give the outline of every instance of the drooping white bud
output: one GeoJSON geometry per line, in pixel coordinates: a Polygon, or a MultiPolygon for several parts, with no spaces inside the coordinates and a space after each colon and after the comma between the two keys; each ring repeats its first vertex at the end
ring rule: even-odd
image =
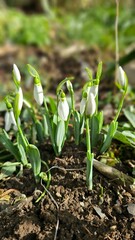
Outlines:
{"type": "Polygon", "coordinates": [[[85,111],[86,103],[87,99],[86,101],[86,98],[82,98],[81,102],[80,103],[80,114],[83,115],[85,111]]]}
{"type": "Polygon", "coordinates": [[[23,93],[21,87],[19,87],[16,94],[14,104],[14,112],[16,121],[18,121],[18,118],[21,112],[21,111],[23,104],[23,93]]]}
{"type": "Polygon", "coordinates": [[[84,92],[82,98],[81,102],[80,103],[80,114],[83,115],[85,111],[87,99],[87,92],[84,92]]]}
{"type": "Polygon", "coordinates": [[[5,117],[5,130],[8,131],[11,129],[12,123],[13,125],[13,126],[17,131],[17,126],[13,111],[13,109],[10,109],[10,110],[6,112],[5,117]]]}
{"type": "Polygon", "coordinates": [[[95,96],[93,97],[96,97],[98,93],[98,85],[95,85],[90,87],[89,93],[91,93],[95,96]]]}
{"type": "Polygon", "coordinates": [[[86,105],[86,112],[85,112],[87,117],[88,116],[90,115],[91,116],[95,113],[96,109],[96,103],[95,98],[93,94],[94,93],[89,93],[86,105]]]}
{"type": "Polygon", "coordinates": [[[20,72],[17,66],[15,65],[17,64],[13,64],[13,75],[15,79],[18,83],[21,81],[21,77],[20,72]]]}
{"type": "Polygon", "coordinates": [[[18,105],[18,110],[21,111],[23,104],[23,93],[21,87],[19,87],[18,94],[19,94],[18,105]]]}
{"type": "Polygon", "coordinates": [[[69,91],[73,91],[73,87],[72,83],[68,80],[66,83],[68,91],[71,92],[69,91]]]}
{"type": "Polygon", "coordinates": [[[40,105],[44,104],[43,103],[44,98],[42,85],[39,83],[38,84],[34,84],[34,98],[36,102],[40,105]]]}
{"type": "Polygon", "coordinates": [[[122,88],[126,86],[126,80],[125,73],[121,66],[119,66],[118,69],[117,79],[118,83],[120,86],[122,88]]]}
{"type": "Polygon", "coordinates": [[[58,106],[58,114],[60,118],[64,121],[66,121],[68,117],[69,113],[69,105],[68,104],[64,93],[62,93],[62,95],[59,101],[58,106]]]}

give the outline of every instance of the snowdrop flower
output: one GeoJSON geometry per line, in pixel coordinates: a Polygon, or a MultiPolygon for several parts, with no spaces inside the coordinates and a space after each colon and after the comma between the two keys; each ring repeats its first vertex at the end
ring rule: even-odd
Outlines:
{"type": "Polygon", "coordinates": [[[85,111],[87,99],[87,92],[84,92],[80,105],[80,114],[83,115],[85,111]]]}
{"type": "Polygon", "coordinates": [[[5,117],[5,130],[8,131],[11,129],[12,123],[15,129],[16,130],[17,130],[17,126],[15,118],[13,111],[13,109],[10,109],[6,112],[5,117]]]}
{"type": "Polygon", "coordinates": [[[21,87],[19,87],[18,93],[17,93],[19,97],[18,100],[18,110],[21,111],[23,104],[23,93],[21,87]]]}
{"type": "Polygon", "coordinates": [[[89,93],[91,93],[95,96],[93,97],[96,97],[98,93],[98,85],[95,85],[90,87],[89,93]]]}
{"type": "Polygon", "coordinates": [[[121,88],[124,88],[126,85],[126,78],[125,73],[121,66],[118,67],[117,77],[117,81],[121,88]]]}
{"type": "Polygon", "coordinates": [[[12,106],[13,105],[9,102],[8,97],[5,98],[5,102],[7,109],[7,111],[5,115],[5,130],[8,131],[9,131],[12,125],[14,125],[12,126],[16,129],[14,130],[17,130],[17,125],[14,114],[12,106]]]}
{"type": "Polygon", "coordinates": [[[41,83],[37,83],[35,84],[34,85],[34,98],[36,102],[40,105],[44,104],[43,103],[44,96],[43,93],[43,89],[41,83]]]}
{"type": "Polygon", "coordinates": [[[18,122],[18,118],[20,114],[23,104],[23,93],[21,87],[18,88],[15,98],[14,107],[15,120],[16,119],[18,122]]]}
{"type": "Polygon", "coordinates": [[[88,96],[87,102],[86,105],[86,113],[85,111],[87,117],[89,114],[91,116],[95,113],[96,109],[96,103],[95,98],[93,94],[93,93],[90,92],[88,96]]]}
{"type": "Polygon", "coordinates": [[[66,83],[68,91],[71,92],[69,91],[73,91],[73,87],[72,83],[68,80],[66,83]]]}
{"type": "Polygon", "coordinates": [[[65,94],[66,93],[62,92],[59,100],[58,107],[58,114],[60,118],[64,121],[66,121],[68,117],[69,113],[69,107],[66,99],[65,94]]]}
{"type": "Polygon", "coordinates": [[[13,75],[15,83],[17,83],[17,85],[20,85],[21,77],[20,72],[17,66],[15,65],[17,64],[13,64],[13,75]]]}

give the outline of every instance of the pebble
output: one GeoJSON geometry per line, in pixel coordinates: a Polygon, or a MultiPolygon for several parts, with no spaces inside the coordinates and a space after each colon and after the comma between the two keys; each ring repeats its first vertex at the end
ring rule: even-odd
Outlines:
{"type": "Polygon", "coordinates": [[[114,225],[110,227],[110,230],[113,231],[117,229],[117,227],[118,226],[114,225]]]}
{"type": "Polygon", "coordinates": [[[134,232],[135,230],[135,222],[132,222],[131,224],[131,228],[134,232]]]}

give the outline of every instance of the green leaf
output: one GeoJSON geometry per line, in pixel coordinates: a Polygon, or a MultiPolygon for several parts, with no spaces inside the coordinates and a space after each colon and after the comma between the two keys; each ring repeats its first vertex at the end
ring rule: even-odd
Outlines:
{"type": "Polygon", "coordinates": [[[19,129],[19,131],[17,133],[17,143],[20,145],[22,145],[26,152],[26,146],[29,144],[27,139],[24,135],[21,129],[19,129]]]}
{"type": "Polygon", "coordinates": [[[49,132],[48,127],[46,115],[43,115],[43,121],[42,119],[43,129],[45,137],[48,137],[49,136],[49,132]]]}
{"type": "Polygon", "coordinates": [[[56,134],[56,144],[58,148],[58,154],[60,154],[62,149],[63,141],[64,143],[65,133],[65,122],[62,120],[60,120],[57,125],[56,134]]]}
{"type": "Polygon", "coordinates": [[[128,110],[125,109],[123,110],[124,114],[129,121],[131,125],[135,128],[135,113],[133,113],[128,110]]]}
{"type": "Polygon", "coordinates": [[[135,141],[133,139],[129,138],[121,132],[120,131],[116,131],[115,136],[114,134],[114,139],[115,139],[127,145],[129,145],[133,147],[135,147],[135,141]]]}
{"type": "Polygon", "coordinates": [[[56,151],[56,149],[54,135],[55,130],[54,127],[55,129],[52,118],[50,117],[48,112],[46,109],[45,114],[45,115],[47,122],[49,135],[53,146],[55,153],[56,151]]]}
{"type": "Polygon", "coordinates": [[[114,136],[117,129],[118,123],[119,122],[112,121],[109,127],[109,129],[107,133],[107,135],[100,151],[100,153],[102,153],[106,151],[110,146],[112,141],[112,139],[114,136]]]}
{"type": "Polygon", "coordinates": [[[102,128],[103,122],[103,112],[101,112],[97,113],[98,114],[92,116],[91,119],[91,123],[90,121],[91,127],[91,147],[93,150],[93,147],[95,147],[99,139],[99,134],[102,128]]]}
{"type": "Polygon", "coordinates": [[[100,80],[100,79],[102,72],[102,62],[103,61],[99,62],[97,70],[96,78],[100,80]]]}
{"type": "Polygon", "coordinates": [[[30,162],[31,163],[34,175],[37,181],[39,180],[39,176],[41,169],[41,159],[40,154],[38,149],[35,145],[29,144],[27,147],[27,152],[30,162]]]}
{"type": "Polygon", "coordinates": [[[29,64],[27,64],[27,68],[29,73],[30,73],[31,76],[39,78],[39,74],[38,73],[35,69],[34,67],[33,67],[29,64]]]}
{"type": "Polygon", "coordinates": [[[20,161],[20,155],[18,150],[17,145],[15,145],[13,144],[5,130],[3,129],[4,130],[0,131],[0,141],[5,148],[14,156],[17,161],[20,161]]]}
{"type": "Polygon", "coordinates": [[[97,116],[99,123],[99,134],[101,132],[103,124],[103,111],[99,112],[98,112],[97,116]]]}
{"type": "Polygon", "coordinates": [[[22,145],[20,144],[18,144],[18,147],[21,158],[21,161],[24,166],[26,166],[28,163],[27,157],[24,149],[22,145]]]}
{"type": "Polygon", "coordinates": [[[91,132],[90,130],[91,140],[91,148],[92,150],[94,146],[95,147],[98,141],[99,133],[99,123],[98,119],[96,115],[93,115],[91,118],[90,122],[90,126],[91,132]]]}
{"type": "Polygon", "coordinates": [[[44,132],[42,123],[38,120],[37,119],[35,124],[37,133],[37,138],[39,142],[43,142],[44,140],[44,132]]]}
{"type": "Polygon", "coordinates": [[[11,176],[16,170],[16,165],[12,165],[12,163],[10,162],[6,162],[6,165],[3,164],[2,169],[1,167],[0,180],[1,180],[6,177],[11,176]]]}
{"type": "Polygon", "coordinates": [[[54,98],[49,97],[49,100],[50,108],[53,114],[55,114],[55,113],[57,109],[56,104],[56,100],[52,99],[54,98]]]}
{"type": "Polygon", "coordinates": [[[87,67],[84,69],[86,70],[90,81],[92,81],[93,77],[92,70],[87,67]]]}

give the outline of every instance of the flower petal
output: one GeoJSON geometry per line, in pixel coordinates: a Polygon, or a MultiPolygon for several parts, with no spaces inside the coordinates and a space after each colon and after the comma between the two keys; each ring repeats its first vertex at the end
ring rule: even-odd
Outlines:
{"type": "Polygon", "coordinates": [[[20,72],[16,64],[13,64],[13,73],[16,80],[16,81],[20,82],[21,81],[21,77],[20,72]]]}
{"type": "Polygon", "coordinates": [[[43,95],[43,89],[41,85],[42,84],[38,85],[40,84],[34,84],[34,98],[36,102],[40,105],[44,104],[43,103],[44,96],[43,95]]]}
{"type": "Polygon", "coordinates": [[[96,109],[96,103],[95,98],[93,94],[94,93],[89,93],[88,99],[86,105],[86,115],[90,115],[91,116],[95,113],[96,109]]]}
{"type": "Polygon", "coordinates": [[[64,100],[60,100],[58,104],[58,114],[62,120],[66,121],[68,117],[69,113],[69,108],[66,98],[64,100]]]}
{"type": "Polygon", "coordinates": [[[6,112],[5,117],[5,130],[8,131],[10,130],[12,122],[11,123],[10,117],[10,113],[8,112],[6,112]]]}

